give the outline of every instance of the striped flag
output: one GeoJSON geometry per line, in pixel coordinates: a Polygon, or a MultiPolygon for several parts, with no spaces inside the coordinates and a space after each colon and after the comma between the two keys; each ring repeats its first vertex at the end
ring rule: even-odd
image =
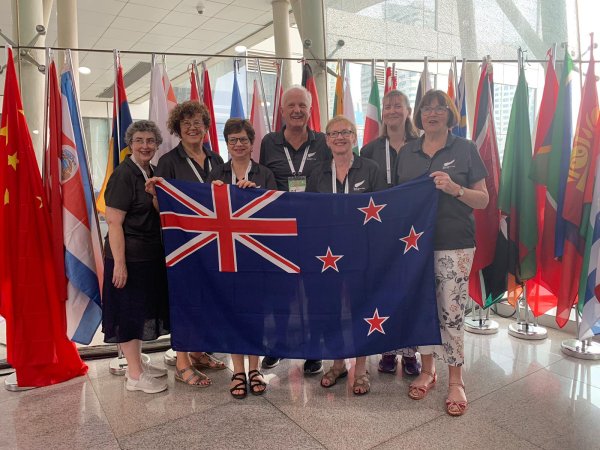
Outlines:
{"type": "Polygon", "coordinates": [[[365,145],[379,136],[381,124],[381,108],[378,85],[376,77],[373,77],[373,80],[367,108],[364,128],[363,145],[365,145]]]}
{"type": "Polygon", "coordinates": [[[467,134],[467,122],[468,124],[467,115],[466,92],[465,71],[466,67],[466,60],[463,60],[461,71],[461,75],[457,86],[457,90],[456,95],[455,104],[459,113],[459,120],[457,125],[453,127],[452,132],[454,135],[466,138],[467,134]]]}
{"type": "Polygon", "coordinates": [[[251,109],[250,120],[255,132],[255,139],[253,145],[251,157],[255,161],[259,161],[261,143],[263,138],[268,132],[264,113],[263,104],[258,85],[258,81],[254,79],[253,88],[253,97],[251,109]]]}
{"type": "Polygon", "coordinates": [[[152,164],[156,165],[161,156],[177,146],[179,143],[179,138],[175,135],[170,134],[167,125],[168,117],[171,110],[175,107],[177,103],[173,89],[167,74],[162,64],[156,63],[152,66],[151,77],[149,119],[155,123],[160,130],[163,141],[157,150],[152,160],[152,164]]]}
{"type": "Polygon", "coordinates": [[[313,73],[309,63],[305,61],[303,66],[302,85],[311,93],[311,113],[308,125],[310,129],[316,132],[321,132],[321,126],[320,107],[317,89],[314,79],[313,73]]]}
{"type": "Polygon", "coordinates": [[[116,55],[117,61],[116,80],[114,86],[113,115],[112,133],[109,143],[108,155],[105,176],[101,189],[96,202],[98,212],[104,214],[106,207],[104,195],[108,181],[114,170],[124,159],[131,152],[125,140],[125,134],[127,129],[132,122],[131,115],[127,99],[123,77],[122,67],[116,55]]]}
{"type": "Polygon", "coordinates": [[[428,61],[427,56],[424,60],[424,68],[421,74],[418,85],[416,95],[415,102],[414,104],[417,109],[420,104],[421,100],[425,93],[432,89],[431,81],[430,76],[428,70],[428,61]]]}
{"type": "Polygon", "coordinates": [[[85,147],[80,124],[80,117],[75,95],[72,68],[66,64],[61,75],[62,119],[62,170],[63,216],[65,256],[65,266],[68,282],[68,298],[66,303],[67,323],[67,335],[71,340],[83,344],[90,343],[101,321],[101,309],[100,288],[103,270],[102,250],[96,212],[94,208],[93,193],[90,181],[85,147]]]}

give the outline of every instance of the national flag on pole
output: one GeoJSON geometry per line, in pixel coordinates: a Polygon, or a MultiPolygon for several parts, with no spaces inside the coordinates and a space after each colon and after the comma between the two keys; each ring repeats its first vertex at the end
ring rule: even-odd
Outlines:
{"type": "Polygon", "coordinates": [[[484,60],[478,87],[474,127],[474,137],[477,148],[488,174],[485,181],[489,197],[487,208],[474,210],[476,249],[469,279],[469,296],[482,307],[488,307],[502,298],[506,288],[506,237],[500,228],[501,218],[498,206],[498,196],[500,177],[500,163],[495,128],[491,86],[492,67],[490,61],[484,60]]]}
{"type": "Polygon", "coordinates": [[[127,99],[123,77],[123,71],[117,56],[117,62],[116,79],[114,87],[113,114],[112,134],[110,139],[105,177],[99,194],[96,203],[98,212],[104,214],[106,207],[104,195],[108,181],[114,170],[124,159],[131,152],[125,140],[125,134],[127,129],[132,122],[131,115],[127,99]]]}
{"type": "Polygon", "coordinates": [[[424,177],[402,185],[376,193],[350,195],[298,193],[208,185],[171,180],[157,183],[168,271],[173,349],[180,351],[206,347],[220,352],[249,354],[271,354],[293,358],[328,359],[375,354],[392,349],[440,342],[433,272],[433,240],[438,195],[430,180],[424,177]],[[210,317],[211,327],[197,327],[201,317],[210,317]],[[203,279],[201,290],[189,279],[203,279]],[[371,211],[368,205],[377,205],[378,212],[371,211]]]}
{"type": "Polygon", "coordinates": [[[455,103],[456,103],[455,87],[455,76],[453,68],[454,61],[451,65],[449,72],[448,79],[447,94],[451,100],[455,103]]]}
{"type": "Polygon", "coordinates": [[[364,128],[363,145],[365,145],[378,137],[379,135],[381,124],[381,107],[378,84],[375,76],[373,80],[367,108],[364,128]]]}
{"type": "Polygon", "coordinates": [[[100,287],[103,279],[103,270],[102,245],[87,161],[87,154],[80,123],[80,115],[76,98],[71,65],[66,63],[61,76],[62,112],[62,182],[65,265],[68,281],[68,297],[66,305],[67,321],[67,335],[71,340],[86,345],[90,343],[101,321],[102,314],[101,307],[100,287]]]}
{"type": "Polygon", "coordinates": [[[151,71],[150,103],[149,120],[153,121],[160,130],[163,141],[157,150],[152,160],[152,164],[156,165],[161,156],[176,147],[179,143],[179,138],[175,135],[170,134],[167,125],[168,117],[171,110],[175,107],[177,103],[172,86],[163,65],[155,61],[151,71]]]}
{"type": "Polygon", "coordinates": [[[598,100],[595,75],[595,61],[593,55],[593,33],[590,51],[590,61],[587,70],[573,146],[564,196],[562,216],[565,221],[565,235],[562,265],[562,274],[560,288],[558,294],[557,316],[556,321],[561,328],[567,323],[571,309],[576,299],[582,267],[582,262],[593,194],[594,177],[598,153],[600,146],[600,137],[597,133],[598,109],[598,100]]]}
{"type": "Polygon", "coordinates": [[[51,243],[53,250],[54,264],[57,276],[57,286],[59,290],[59,298],[63,301],[67,299],[67,281],[64,269],[65,265],[63,241],[63,216],[61,182],[62,113],[61,97],[55,61],[52,59],[49,66],[48,79],[48,119],[49,125],[48,146],[44,154],[44,163],[43,180],[51,222],[51,243]]]}
{"type": "Polygon", "coordinates": [[[334,95],[333,112],[333,117],[340,115],[344,113],[344,89],[343,68],[343,64],[338,63],[337,70],[336,82],[334,95]]]}
{"type": "MultiPolygon", "coordinates": [[[[530,308],[536,317],[555,307],[557,303],[556,295],[559,289],[561,264],[554,256],[556,213],[555,188],[552,193],[545,187],[551,184],[557,184],[559,176],[559,166],[557,158],[562,152],[562,137],[560,140],[561,146],[553,147],[553,135],[558,127],[562,128],[563,122],[564,104],[557,108],[559,93],[559,87],[554,67],[552,50],[549,50],[544,88],[537,123],[533,158],[530,177],[537,183],[538,225],[538,235],[537,256],[538,264],[536,276],[527,283],[528,292],[527,301],[530,308]]],[[[569,66],[570,56],[565,62],[565,70],[573,70],[569,66]]],[[[564,103],[564,91],[562,101],[564,103]]]]}
{"type": "Polygon", "coordinates": [[[60,297],[53,251],[49,210],[24,112],[15,71],[12,48],[8,46],[2,114],[0,125],[0,155],[5,163],[0,165],[0,313],[6,320],[7,361],[16,370],[18,386],[45,386],[62,382],[87,373],[87,367],[81,360],[74,344],[66,336],[64,301],[60,297]]]}
{"type": "Polygon", "coordinates": [[[258,85],[258,81],[254,79],[253,88],[253,97],[251,111],[250,120],[255,132],[255,138],[251,156],[254,161],[258,161],[260,156],[260,150],[262,139],[268,132],[265,117],[265,111],[263,107],[262,97],[258,85]]]}
{"type": "MultiPolygon", "coordinates": [[[[205,136],[204,144],[209,146],[212,151],[219,153],[219,147],[214,108],[212,97],[212,93],[208,69],[203,62],[202,91],[202,100],[209,112],[211,120],[210,126],[208,132],[205,136]],[[209,140],[207,142],[207,135],[209,140]]],[[[243,108],[242,113],[243,115],[243,108]]]]}
{"type": "Polygon", "coordinates": [[[461,137],[466,138],[467,134],[467,122],[468,124],[467,116],[466,93],[465,71],[466,69],[466,60],[463,60],[461,71],[461,75],[457,86],[457,90],[455,104],[459,113],[459,120],[457,125],[452,130],[453,134],[461,137]]]}
{"type": "Polygon", "coordinates": [[[194,62],[191,67],[190,74],[190,101],[196,101],[200,102],[201,101],[199,93],[197,67],[194,62]]]}
{"type": "Polygon", "coordinates": [[[283,127],[283,121],[281,105],[283,93],[283,88],[281,82],[281,72],[283,65],[283,61],[279,62],[281,63],[277,63],[277,77],[275,87],[274,99],[273,106],[272,127],[272,131],[275,132],[281,131],[283,127]]]}
{"type": "Polygon", "coordinates": [[[432,89],[431,81],[430,76],[428,70],[428,59],[429,58],[425,57],[424,62],[424,68],[421,74],[418,85],[416,95],[415,103],[414,104],[417,109],[420,104],[421,100],[425,93],[432,89]]]}
{"type": "Polygon", "coordinates": [[[234,78],[233,83],[231,103],[230,112],[230,118],[237,118],[244,119],[245,117],[244,109],[238,82],[237,78],[237,74],[238,66],[237,61],[234,61],[234,68],[233,72],[234,78]]]}
{"type": "Polygon", "coordinates": [[[521,291],[520,286],[536,274],[537,218],[536,195],[534,183],[529,177],[532,155],[532,149],[528,100],[528,89],[523,66],[520,62],[519,73],[519,79],[512,106],[507,133],[502,169],[498,202],[498,206],[508,219],[508,300],[514,306],[521,291]]]}
{"type": "Polygon", "coordinates": [[[308,125],[310,129],[316,132],[321,132],[321,126],[320,107],[317,89],[314,78],[311,66],[307,61],[304,61],[302,77],[302,85],[308,90],[311,95],[311,114],[308,125]]]}
{"type": "Polygon", "coordinates": [[[395,64],[391,66],[386,67],[385,78],[384,96],[387,93],[391,90],[397,89],[397,78],[395,74],[395,64]]]}

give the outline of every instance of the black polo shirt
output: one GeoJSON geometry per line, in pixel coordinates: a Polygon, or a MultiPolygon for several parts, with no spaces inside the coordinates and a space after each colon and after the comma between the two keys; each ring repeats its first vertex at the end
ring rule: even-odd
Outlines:
{"type": "MultiPolygon", "coordinates": [[[[387,185],[386,160],[385,152],[386,148],[386,142],[387,138],[385,136],[381,136],[362,147],[360,151],[360,156],[372,160],[376,162],[383,173],[387,185]]],[[[391,183],[387,186],[390,187],[394,185],[394,170],[398,153],[400,153],[390,145],[389,149],[390,159],[390,175],[391,183]]],[[[416,139],[410,136],[406,136],[406,143],[416,139]]]]}
{"type": "Polygon", "coordinates": [[[331,157],[331,152],[326,143],[326,138],[324,133],[308,130],[308,140],[300,148],[294,149],[285,139],[284,134],[285,126],[280,132],[272,132],[266,135],[261,142],[260,159],[260,163],[270,169],[274,174],[278,190],[288,191],[288,177],[293,176],[283,147],[287,147],[294,167],[296,172],[299,170],[304,154],[305,149],[309,147],[305,165],[302,173],[297,175],[309,177],[312,171],[320,161],[329,160],[331,157]]]}
{"type": "MultiPolygon", "coordinates": [[[[336,187],[337,193],[345,193],[345,183],[348,183],[348,193],[364,193],[378,191],[386,189],[387,184],[381,171],[375,162],[359,156],[354,156],[354,160],[346,178],[342,184],[336,179],[336,187]]],[[[331,159],[320,163],[312,172],[307,184],[307,192],[333,193],[332,180],[333,175],[331,165],[331,159]]]]}
{"type": "MultiPolygon", "coordinates": [[[[270,169],[251,160],[251,168],[248,177],[248,181],[254,182],[258,188],[273,190],[277,190],[277,186],[275,181],[275,177],[270,169]]],[[[215,180],[220,180],[227,184],[231,184],[232,180],[232,175],[231,160],[226,163],[217,167],[210,173],[207,182],[211,182],[215,180]]]]}
{"type": "MultiPolygon", "coordinates": [[[[396,184],[401,184],[425,174],[429,174],[435,171],[443,171],[449,174],[452,181],[464,187],[469,188],[474,184],[487,176],[487,172],[475,145],[472,141],[449,134],[445,146],[436,153],[432,158],[425,154],[422,149],[423,137],[406,144],[398,156],[394,173],[396,174],[396,184]]],[[[475,246],[475,236],[474,221],[471,208],[460,200],[440,191],[434,247],[435,250],[452,250],[464,248],[471,248],[475,246]]]]}
{"type": "Polygon", "coordinates": [[[155,175],[164,178],[196,182],[200,181],[188,163],[188,159],[190,160],[202,178],[203,182],[206,182],[210,171],[223,164],[223,160],[221,156],[203,146],[203,150],[206,156],[203,168],[194,160],[187,155],[180,141],[179,145],[165,154],[159,159],[156,170],[155,175]]]}
{"type": "MultiPolygon", "coordinates": [[[[126,212],[123,227],[125,242],[125,257],[127,262],[149,261],[164,258],[164,254],[161,239],[160,217],[152,202],[152,195],[145,192],[145,179],[140,168],[128,156],[122,163],[117,166],[108,181],[105,193],[106,206],[126,212]]],[[[105,257],[113,259],[107,232],[105,240],[105,257]]]]}

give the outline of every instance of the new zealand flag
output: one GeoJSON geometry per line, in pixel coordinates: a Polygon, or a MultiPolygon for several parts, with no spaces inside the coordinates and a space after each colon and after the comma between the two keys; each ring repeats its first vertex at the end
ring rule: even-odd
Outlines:
{"type": "Polygon", "coordinates": [[[282,192],[257,189],[242,190],[230,185],[217,186],[169,180],[157,184],[168,271],[173,349],[181,351],[197,350],[311,359],[331,359],[375,354],[403,347],[440,343],[433,269],[433,241],[438,194],[429,178],[423,178],[391,189],[375,193],[350,195],[282,192]]]}

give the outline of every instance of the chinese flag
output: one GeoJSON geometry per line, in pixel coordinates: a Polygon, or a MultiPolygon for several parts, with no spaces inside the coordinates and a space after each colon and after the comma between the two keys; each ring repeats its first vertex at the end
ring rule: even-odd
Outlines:
{"type": "Polygon", "coordinates": [[[81,360],[75,346],[66,336],[65,302],[60,297],[50,232],[51,224],[49,210],[23,109],[13,61],[12,48],[7,49],[7,66],[0,133],[0,171],[0,312],[7,320],[7,360],[16,369],[18,385],[23,386],[44,386],[61,382],[86,373],[88,368],[81,360]]]}

